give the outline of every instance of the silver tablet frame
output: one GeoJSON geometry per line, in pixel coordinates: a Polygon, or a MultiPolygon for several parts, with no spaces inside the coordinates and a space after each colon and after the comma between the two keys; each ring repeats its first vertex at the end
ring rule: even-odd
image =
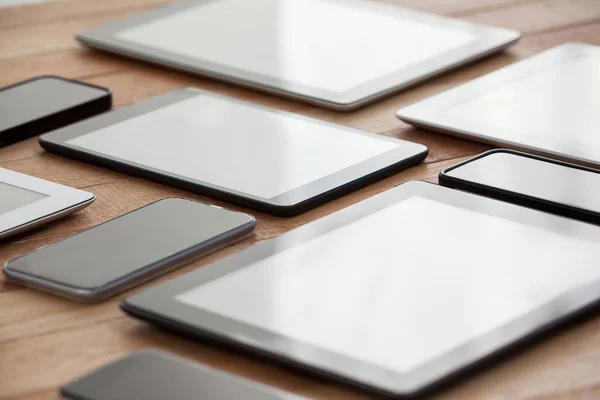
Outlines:
{"type": "Polygon", "coordinates": [[[429,59],[401,69],[391,74],[338,93],[324,90],[245,71],[239,67],[231,67],[130,42],[117,38],[118,32],[176,13],[216,0],[186,0],[152,10],[81,32],[75,36],[77,40],[91,47],[209,77],[215,79],[244,86],[277,95],[340,111],[349,111],[365,105],[443,73],[501,50],[517,42],[520,38],[519,32],[501,28],[486,26],[426,13],[414,11],[383,3],[354,0],[324,0],[336,3],[348,3],[398,16],[399,20],[406,18],[474,33],[479,39],[429,59]]]}
{"type": "Polygon", "coordinates": [[[55,183],[6,169],[0,168],[0,183],[6,184],[41,194],[47,197],[5,213],[0,214],[0,240],[12,235],[22,232],[52,221],[85,208],[95,200],[95,196],[88,192],[55,183]]]}
{"type": "Polygon", "coordinates": [[[419,102],[398,110],[397,117],[403,121],[420,128],[501,147],[509,148],[590,167],[600,168],[600,148],[594,148],[589,145],[570,143],[530,135],[526,132],[520,132],[455,117],[444,113],[444,111],[472,99],[484,95],[505,85],[529,76],[539,71],[574,58],[592,56],[600,57],[600,47],[579,43],[567,43],[550,49],[521,61],[503,68],[419,102]]]}

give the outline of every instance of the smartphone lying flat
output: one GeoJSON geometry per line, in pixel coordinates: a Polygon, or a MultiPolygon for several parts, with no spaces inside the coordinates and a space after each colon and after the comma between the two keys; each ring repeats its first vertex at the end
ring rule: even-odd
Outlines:
{"type": "Polygon", "coordinates": [[[58,242],[41,248],[23,256],[7,262],[2,269],[9,279],[27,286],[79,301],[95,302],[104,300],[116,294],[243,238],[251,233],[255,225],[255,220],[251,215],[193,201],[177,198],[169,198],[155,202],[58,242]]]}
{"type": "Polygon", "coordinates": [[[30,137],[51,131],[95,115],[110,109],[112,105],[112,94],[108,89],[93,85],[56,76],[40,76],[0,89],[0,147],[21,141],[30,137]]]}
{"type": "Polygon", "coordinates": [[[442,171],[439,176],[439,183],[444,186],[458,189],[555,214],[600,225],[600,171],[593,169],[547,158],[511,150],[498,149],[489,151],[442,171]]]}
{"type": "Polygon", "coordinates": [[[134,353],[100,368],[60,388],[60,394],[63,398],[73,400],[214,400],[218,399],[271,400],[300,400],[304,398],[261,384],[197,363],[156,350],[142,350],[134,353]]]}

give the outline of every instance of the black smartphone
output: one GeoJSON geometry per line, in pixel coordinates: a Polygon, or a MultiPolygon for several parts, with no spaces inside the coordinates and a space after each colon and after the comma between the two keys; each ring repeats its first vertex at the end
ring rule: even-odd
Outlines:
{"type": "Polygon", "coordinates": [[[600,224],[600,171],[593,169],[543,157],[506,149],[496,149],[481,154],[442,171],[439,175],[439,181],[441,185],[489,197],[590,223],[600,224]]]}
{"type": "Polygon", "coordinates": [[[251,215],[193,201],[177,198],[169,198],[155,202],[58,242],[41,248],[25,255],[7,262],[3,269],[9,280],[34,288],[79,301],[96,302],[104,300],[127,289],[250,235],[255,225],[255,219],[251,215]]]}
{"type": "Polygon", "coordinates": [[[108,89],[56,76],[41,76],[21,82],[0,89],[0,147],[14,143],[44,133],[48,132],[103,112],[110,109],[112,105],[112,94],[108,89]]]}
{"type": "Polygon", "coordinates": [[[263,400],[301,400],[305,398],[258,383],[194,362],[158,350],[143,350],[131,354],[98,369],[60,388],[60,395],[64,398],[72,400],[205,400],[228,399],[263,400]]]}

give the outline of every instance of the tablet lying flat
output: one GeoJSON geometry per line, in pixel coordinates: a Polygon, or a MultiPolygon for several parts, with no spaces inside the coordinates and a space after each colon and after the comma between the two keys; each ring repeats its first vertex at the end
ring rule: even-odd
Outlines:
{"type": "Polygon", "coordinates": [[[600,122],[600,73],[600,47],[585,44],[569,43],[554,48],[520,62],[501,69],[398,111],[399,118],[413,125],[453,135],[501,146],[524,150],[595,167],[600,166],[600,140],[597,133],[600,122]]]}
{"type": "Polygon", "coordinates": [[[125,108],[90,119],[40,137],[40,144],[46,149],[84,160],[101,164],[163,183],[230,201],[279,215],[297,214],[351,190],[419,162],[427,155],[427,148],[421,145],[365,132],[192,89],[180,89],[125,108]]]}
{"type": "Polygon", "coordinates": [[[91,204],[96,199],[93,194],[9,170],[0,168],[0,239],[19,233],[75,212],[91,204]]]}
{"type": "Polygon", "coordinates": [[[127,313],[163,326],[242,349],[339,380],[390,395],[413,395],[584,309],[600,298],[600,227],[422,182],[410,182],[302,227],[127,299],[122,306],[127,313]]]}
{"type": "Polygon", "coordinates": [[[354,0],[194,0],[180,2],[79,33],[77,39],[93,47],[272,92],[334,109],[351,109],[511,45],[520,38],[518,32],[476,24],[408,10],[380,3],[354,0]]]}

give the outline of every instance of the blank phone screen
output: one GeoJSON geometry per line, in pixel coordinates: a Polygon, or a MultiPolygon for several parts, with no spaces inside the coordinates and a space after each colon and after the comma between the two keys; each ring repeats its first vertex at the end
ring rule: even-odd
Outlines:
{"type": "Polygon", "coordinates": [[[10,262],[9,267],[13,270],[79,288],[95,289],[168,257],[214,238],[250,221],[248,215],[181,199],[166,199],[137,210],[51,245],[42,248],[10,262]]]}
{"type": "Polygon", "coordinates": [[[508,153],[493,153],[448,172],[447,175],[467,181],[546,200],[590,210],[600,212],[600,205],[598,201],[600,197],[600,174],[568,167],[508,153]]]}
{"type": "Polygon", "coordinates": [[[106,95],[106,91],[89,86],[74,83],[57,78],[47,77],[5,89],[0,92],[0,132],[53,114],[93,100],[106,95]]]}

